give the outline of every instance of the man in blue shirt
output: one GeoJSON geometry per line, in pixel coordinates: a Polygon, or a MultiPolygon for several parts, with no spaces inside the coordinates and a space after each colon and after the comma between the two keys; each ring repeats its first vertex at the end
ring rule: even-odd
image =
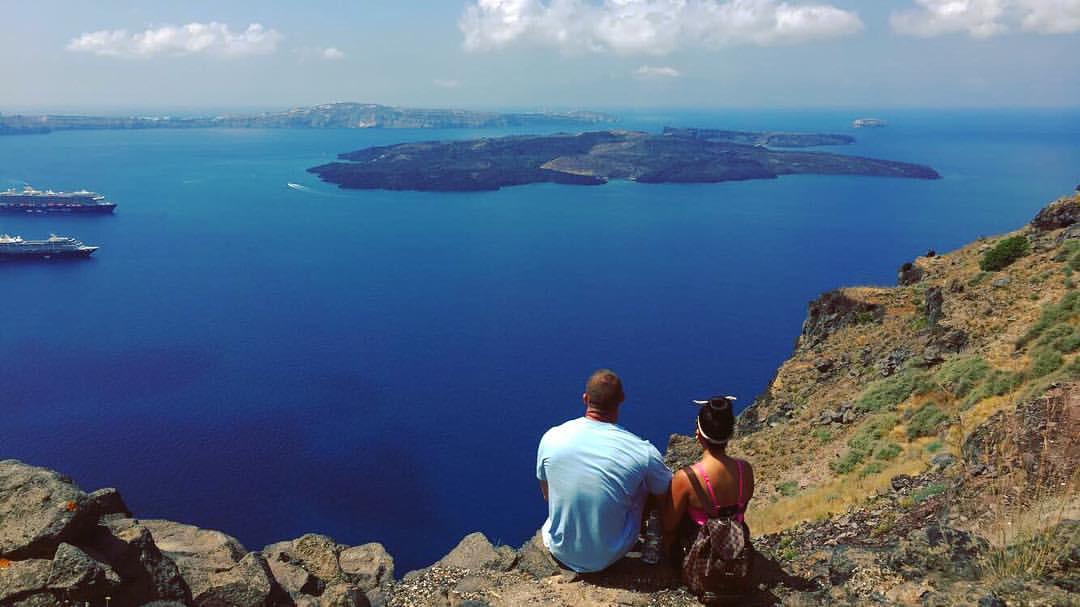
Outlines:
{"type": "Polygon", "coordinates": [[[589,378],[583,398],[586,409],[585,416],[566,422],[547,431],[540,441],[537,458],[537,474],[542,491],[549,506],[549,514],[541,533],[544,544],[555,558],[565,566],[579,573],[601,571],[621,558],[634,546],[638,537],[646,500],[649,495],[662,495],[669,491],[672,476],[656,447],[616,424],[620,405],[625,400],[621,380],[614,372],[603,368],[589,378]]]}

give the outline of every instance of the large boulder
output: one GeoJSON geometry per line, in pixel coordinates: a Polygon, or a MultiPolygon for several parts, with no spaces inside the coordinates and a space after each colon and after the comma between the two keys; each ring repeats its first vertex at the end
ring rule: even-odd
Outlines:
{"type": "Polygon", "coordinates": [[[1080,221],[1080,195],[1072,195],[1058,200],[1039,211],[1031,223],[1034,228],[1045,231],[1068,227],[1080,221]]]}
{"type": "Polygon", "coordinates": [[[110,518],[99,523],[96,534],[88,540],[86,546],[102,556],[120,576],[124,582],[112,592],[117,604],[140,604],[154,600],[190,601],[190,593],[175,562],[163,554],[154,541],[148,528],[129,518],[110,518]]]}
{"type": "Polygon", "coordinates": [[[110,594],[108,591],[121,583],[121,578],[112,568],[90,556],[84,551],[70,544],[62,543],[57,549],[51,565],[47,586],[68,598],[77,600],[81,598],[88,599],[110,594]]]}
{"type": "Polygon", "coordinates": [[[802,326],[802,331],[797,343],[798,347],[811,347],[823,342],[826,338],[842,328],[868,322],[880,322],[885,314],[884,306],[856,300],[839,290],[834,290],[823,294],[809,304],[807,317],[802,326]]]}
{"type": "Polygon", "coordinates": [[[52,564],[50,560],[44,559],[29,559],[21,561],[7,562],[0,568],[0,605],[8,605],[35,594],[47,593],[46,589],[52,569],[52,564]]]}
{"type": "Polygon", "coordinates": [[[209,573],[205,579],[205,583],[198,586],[192,586],[192,603],[197,606],[214,607],[259,607],[286,604],[290,602],[288,596],[276,582],[264,557],[258,553],[249,553],[230,569],[223,571],[209,573]]]}
{"type": "Polygon", "coordinates": [[[484,569],[506,571],[513,567],[516,560],[516,553],[507,547],[495,548],[483,533],[476,532],[465,536],[454,549],[434,565],[438,567],[475,570],[484,569]]]}
{"type": "Polygon", "coordinates": [[[394,561],[381,544],[375,543],[371,543],[346,549],[340,553],[339,559],[342,572],[347,579],[365,591],[371,590],[393,580],[394,572],[394,561]]]}
{"type": "Polygon", "coordinates": [[[51,559],[58,545],[76,536],[88,518],[80,514],[87,501],[87,495],[68,478],[48,469],[28,465],[16,460],[2,460],[0,464],[0,533],[0,558],[15,559],[40,558],[51,559]]]}
{"type": "Polygon", "coordinates": [[[540,579],[559,574],[561,569],[543,543],[540,530],[519,549],[516,569],[534,577],[540,579]]]}

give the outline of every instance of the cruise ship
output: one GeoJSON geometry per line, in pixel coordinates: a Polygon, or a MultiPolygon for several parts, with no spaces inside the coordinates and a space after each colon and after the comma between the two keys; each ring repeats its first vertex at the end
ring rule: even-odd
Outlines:
{"type": "Polygon", "coordinates": [[[117,207],[115,203],[107,201],[103,195],[85,190],[72,192],[39,191],[28,186],[21,191],[10,189],[6,191],[0,192],[0,212],[10,212],[37,214],[52,213],[111,213],[117,207]]]}
{"type": "Polygon", "coordinates": [[[68,258],[86,258],[99,248],[95,246],[87,246],[74,238],[52,235],[46,240],[25,240],[18,236],[0,235],[0,260],[37,259],[68,258]]]}

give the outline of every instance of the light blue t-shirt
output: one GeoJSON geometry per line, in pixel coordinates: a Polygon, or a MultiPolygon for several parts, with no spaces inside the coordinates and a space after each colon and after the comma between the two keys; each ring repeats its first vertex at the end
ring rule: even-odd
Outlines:
{"type": "Polygon", "coordinates": [[[659,495],[668,491],[672,476],[654,445],[615,424],[595,421],[583,417],[566,422],[547,431],[540,441],[537,458],[537,477],[548,482],[549,515],[541,530],[544,544],[559,561],[577,572],[593,572],[602,570],[624,556],[633,546],[639,535],[642,514],[647,494],[659,495]]]}

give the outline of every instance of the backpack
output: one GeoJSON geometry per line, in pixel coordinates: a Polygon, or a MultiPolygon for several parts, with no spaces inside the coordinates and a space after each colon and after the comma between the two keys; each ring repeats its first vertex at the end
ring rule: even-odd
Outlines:
{"type": "MultiPolygon", "coordinates": [[[[715,601],[724,595],[742,594],[748,591],[751,571],[752,551],[749,528],[740,518],[744,505],[729,506],[721,509],[705,491],[691,468],[683,468],[708,515],[706,522],[698,528],[696,535],[690,543],[683,562],[682,577],[689,590],[707,604],[715,601]]],[[[742,479],[740,466],[740,493],[742,479]]]]}

